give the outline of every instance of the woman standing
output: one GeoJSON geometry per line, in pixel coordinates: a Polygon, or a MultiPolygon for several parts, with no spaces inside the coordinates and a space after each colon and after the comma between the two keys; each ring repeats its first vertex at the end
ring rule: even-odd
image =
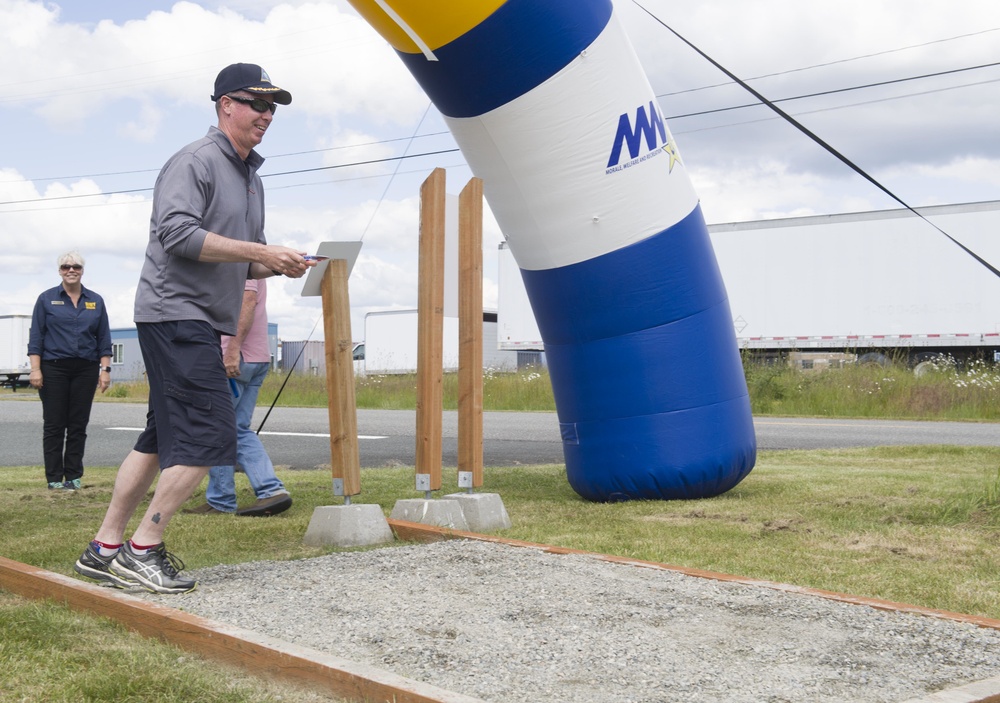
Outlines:
{"type": "Polygon", "coordinates": [[[62,284],[45,291],[37,298],[29,334],[28,354],[31,365],[29,380],[31,386],[38,389],[43,407],[43,450],[48,488],[74,490],[81,488],[86,432],[96,387],[104,393],[110,385],[110,362],[112,349],[108,317],[103,298],[81,284],[85,259],[78,252],[70,251],[57,259],[62,284]]]}

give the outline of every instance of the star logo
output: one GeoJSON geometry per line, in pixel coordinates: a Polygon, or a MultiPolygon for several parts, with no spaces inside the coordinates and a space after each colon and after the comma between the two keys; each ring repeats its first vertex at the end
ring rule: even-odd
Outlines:
{"type": "Polygon", "coordinates": [[[682,163],[675,144],[671,138],[660,148],[670,156],[669,162],[668,173],[672,173],[675,163],[682,163]]]}

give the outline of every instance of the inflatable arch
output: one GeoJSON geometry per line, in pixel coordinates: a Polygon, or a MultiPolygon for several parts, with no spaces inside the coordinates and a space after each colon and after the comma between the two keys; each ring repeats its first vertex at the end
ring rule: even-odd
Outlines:
{"type": "Polygon", "coordinates": [[[350,0],[353,6],[391,44],[443,116],[474,174],[484,180],[484,193],[519,266],[544,344],[560,422],[569,483],[582,497],[595,501],[710,497],[731,489],[749,473],[756,459],[756,438],[728,300],[696,194],[653,92],[609,0],[350,0]]]}

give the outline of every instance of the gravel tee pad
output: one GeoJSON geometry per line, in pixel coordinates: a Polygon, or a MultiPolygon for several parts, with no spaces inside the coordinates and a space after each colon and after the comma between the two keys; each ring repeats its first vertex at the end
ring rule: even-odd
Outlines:
{"type": "Polygon", "coordinates": [[[1000,631],[970,623],[876,608],[758,586],[698,578],[673,571],[609,562],[588,554],[552,554],[540,550],[472,540],[449,540],[430,544],[396,546],[361,552],[343,552],[306,560],[216,566],[191,572],[201,582],[197,591],[157,602],[299,645],[380,668],[451,691],[499,703],[539,700],[570,703],[658,703],[667,701],[897,703],[1000,676],[1000,631]]]}

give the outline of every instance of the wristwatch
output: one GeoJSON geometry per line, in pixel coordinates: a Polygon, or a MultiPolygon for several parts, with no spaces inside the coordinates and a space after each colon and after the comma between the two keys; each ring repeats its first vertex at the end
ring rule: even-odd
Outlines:
{"type": "Polygon", "coordinates": [[[112,370],[110,366],[103,366],[99,368],[101,369],[100,370],[104,372],[110,373],[111,371],[112,370]]]}

